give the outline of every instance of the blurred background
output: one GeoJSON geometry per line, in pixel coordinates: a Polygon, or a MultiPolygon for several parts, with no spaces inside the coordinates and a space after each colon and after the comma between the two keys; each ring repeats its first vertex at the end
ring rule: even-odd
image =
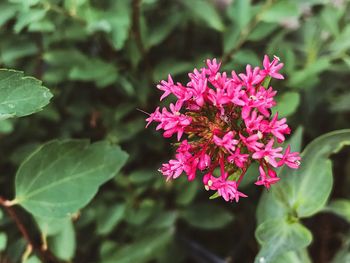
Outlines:
{"type": "MultiPolygon", "coordinates": [[[[220,199],[211,200],[199,181],[188,183],[184,177],[167,184],[157,169],[174,154],[171,143],[152,127],[145,130],[145,115],[136,108],[152,112],[159,103],[160,92],[155,85],[170,73],[176,81],[187,83],[187,73],[202,66],[206,58],[217,58],[223,62],[223,70],[241,72],[247,63],[261,67],[263,55],[278,56],[285,65],[283,69],[285,81],[272,81],[272,86],[278,91],[277,108],[281,117],[287,117],[292,130],[304,127],[304,145],[325,132],[350,127],[350,1],[344,0],[112,0],[0,0],[0,67],[17,69],[42,80],[54,95],[52,103],[37,115],[20,119],[0,121],[0,191],[7,196],[14,196],[12,186],[16,169],[25,156],[41,143],[57,138],[88,138],[94,141],[105,139],[118,144],[130,155],[127,165],[119,175],[102,187],[90,205],[81,211],[74,224],[75,230],[70,229],[56,244],[55,251],[63,261],[72,262],[216,262],[252,262],[259,249],[254,233],[256,226],[256,210],[262,189],[247,183],[242,191],[250,196],[238,203],[227,203],[220,199]]],[[[315,237],[309,251],[313,263],[335,262],[335,253],[349,253],[349,224],[333,215],[322,213],[304,221],[315,237]]],[[[350,150],[346,149],[333,157],[335,182],[332,197],[350,198],[350,150]]],[[[17,262],[25,246],[16,229],[6,221],[0,224],[10,235],[7,249],[1,256],[1,262],[17,262]]],[[[23,213],[29,222],[31,217],[23,213]]]]}

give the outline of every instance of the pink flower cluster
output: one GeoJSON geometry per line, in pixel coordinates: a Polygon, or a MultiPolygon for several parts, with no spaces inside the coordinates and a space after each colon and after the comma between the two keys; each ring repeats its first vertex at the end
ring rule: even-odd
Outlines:
{"type": "Polygon", "coordinates": [[[246,173],[249,166],[254,162],[259,163],[256,185],[263,185],[268,188],[280,179],[274,169],[286,165],[292,168],[298,168],[300,159],[299,153],[290,151],[289,145],[283,153],[283,148],[277,145],[285,141],[285,135],[290,134],[291,130],[286,123],[286,118],[278,119],[278,113],[271,115],[271,108],[276,105],[274,98],[277,92],[269,85],[271,78],[280,79],[284,78],[279,72],[283,65],[276,56],[271,62],[266,54],[263,61],[263,69],[247,65],[245,73],[238,74],[233,70],[229,76],[226,72],[220,73],[219,71],[221,64],[214,59],[205,61],[207,66],[188,74],[190,80],[185,86],[180,83],[175,83],[169,74],[167,81],[161,81],[157,88],[164,92],[161,100],[171,94],[176,97],[176,102],[170,105],[170,111],[166,108],[157,108],[146,120],[148,125],[153,122],[158,122],[157,130],[163,130],[166,138],[176,134],[178,142],[175,158],[162,165],[160,172],[165,176],[167,180],[174,179],[185,173],[189,180],[194,180],[197,175],[203,175],[202,179],[205,189],[217,191],[217,195],[223,197],[226,201],[235,200],[237,203],[240,197],[247,197],[237,189],[246,173]],[[181,140],[185,134],[187,139],[181,140]]]}

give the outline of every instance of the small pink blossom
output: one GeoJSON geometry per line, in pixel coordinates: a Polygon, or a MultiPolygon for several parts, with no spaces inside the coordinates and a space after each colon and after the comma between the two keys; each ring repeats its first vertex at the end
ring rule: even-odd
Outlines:
{"type": "Polygon", "coordinates": [[[244,168],[246,162],[247,162],[249,155],[250,154],[242,154],[240,148],[237,148],[234,154],[231,155],[227,158],[229,162],[234,163],[239,167],[242,168],[244,168]]]}
{"type": "Polygon", "coordinates": [[[280,153],[283,149],[282,147],[274,148],[272,147],[274,143],[274,139],[271,139],[265,147],[265,148],[255,152],[252,156],[253,159],[260,159],[264,158],[266,162],[270,164],[274,167],[278,167],[278,165],[276,159],[277,158],[282,158],[283,155],[280,153]]]}
{"type": "Polygon", "coordinates": [[[231,152],[235,150],[235,145],[239,144],[238,143],[238,140],[235,140],[234,137],[234,133],[231,131],[224,135],[224,136],[222,139],[215,135],[214,135],[213,139],[214,143],[218,146],[223,147],[228,151],[231,152]]]}
{"type": "Polygon", "coordinates": [[[248,196],[238,191],[237,181],[232,181],[225,179],[227,178],[227,174],[221,176],[217,178],[211,175],[212,174],[207,174],[205,179],[206,183],[205,185],[207,190],[215,190],[217,191],[219,196],[224,197],[222,198],[226,201],[231,201],[236,200],[234,201],[238,202],[240,197],[246,197],[248,196]]]}
{"type": "Polygon", "coordinates": [[[294,152],[290,153],[290,145],[288,145],[284,154],[280,161],[278,162],[278,166],[286,165],[290,167],[291,168],[295,169],[299,168],[301,158],[298,152],[294,152]]]}
{"type": "Polygon", "coordinates": [[[268,172],[269,176],[267,176],[262,166],[259,166],[259,171],[260,173],[259,180],[254,184],[259,185],[264,185],[268,190],[271,186],[271,185],[276,183],[281,179],[277,177],[275,172],[273,170],[269,170],[268,172]]]}
{"type": "Polygon", "coordinates": [[[279,79],[284,79],[283,75],[277,72],[282,68],[284,64],[283,63],[279,63],[280,59],[278,57],[274,56],[274,58],[272,62],[271,63],[267,55],[264,56],[263,65],[264,69],[260,71],[260,75],[264,76],[271,76],[272,78],[279,79]]]}

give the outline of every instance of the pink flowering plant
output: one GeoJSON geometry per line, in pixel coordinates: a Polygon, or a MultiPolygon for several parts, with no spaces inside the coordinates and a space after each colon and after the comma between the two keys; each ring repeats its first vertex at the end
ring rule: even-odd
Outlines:
{"type": "Polygon", "coordinates": [[[175,179],[184,173],[190,182],[201,175],[205,189],[215,191],[214,197],[220,196],[226,201],[239,201],[239,197],[248,197],[240,191],[239,186],[251,164],[257,162],[259,166],[256,176],[256,185],[262,185],[268,188],[280,180],[275,169],[285,165],[297,170],[301,159],[298,152],[291,152],[289,144],[284,151],[281,145],[285,140],[285,136],[290,134],[291,130],[286,122],[286,118],[278,119],[278,111],[273,115],[271,110],[276,104],[274,98],[277,92],[269,85],[271,78],[284,79],[283,75],[279,73],[283,65],[275,55],[271,61],[266,54],[263,61],[263,68],[246,65],[246,72],[237,74],[234,70],[229,74],[225,72],[219,72],[221,64],[215,59],[206,61],[206,66],[189,73],[189,81],[186,85],[175,83],[169,74],[167,81],[163,80],[156,87],[164,92],[160,99],[161,100],[172,94],[176,98],[175,102],[169,105],[170,110],[158,107],[147,119],[147,127],[153,122],[158,123],[156,130],[163,130],[163,137],[169,138],[175,135],[177,139],[175,158],[164,164],[159,170],[168,180],[175,179]]]}

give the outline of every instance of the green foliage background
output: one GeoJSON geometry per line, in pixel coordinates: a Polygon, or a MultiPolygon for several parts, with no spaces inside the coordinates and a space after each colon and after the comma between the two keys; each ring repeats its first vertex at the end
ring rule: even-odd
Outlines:
{"type": "Polygon", "coordinates": [[[340,263],[350,259],[350,150],[343,147],[350,142],[350,101],[350,1],[345,0],[113,0],[0,0],[0,67],[26,72],[0,70],[0,195],[16,204],[14,208],[36,246],[30,254],[26,249],[27,243],[4,208],[0,212],[0,262],[6,262],[143,262],[254,262],[323,262],[340,263]],[[303,151],[303,166],[299,171],[281,170],[281,183],[265,193],[251,182],[242,182],[249,197],[238,204],[209,199],[199,181],[189,183],[183,178],[167,184],[157,171],[158,167],[172,155],[172,146],[154,129],[144,129],[146,115],[136,109],[152,112],[158,103],[160,93],[155,86],[170,73],[178,81],[186,82],[187,72],[202,66],[205,59],[215,57],[223,61],[224,70],[242,71],[247,63],[260,66],[264,54],[278,55],[285,64],[283,72],[287,80],[271,82],[278,91],[278,113],[287,118],[295,133],[290,142],[295,150],[303,151]]]}

